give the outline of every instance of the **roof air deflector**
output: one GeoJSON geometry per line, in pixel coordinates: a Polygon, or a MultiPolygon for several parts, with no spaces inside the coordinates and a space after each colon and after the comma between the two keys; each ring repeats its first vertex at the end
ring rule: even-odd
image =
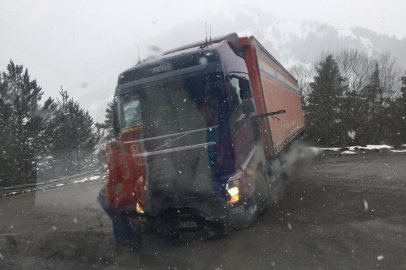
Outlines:
{"type": "MultiPolygon", "coordinates": [[[[231,33],[226,35],[212,38],[211,42],[214,43],[220,43],[221,41],[234,42],[238,41],[238,35],[235,33],[231,33]]],[[[206,40],[204,40],[197,42],[193,43],[183,46],[164,52],[163,55],[166,55],[175,52],[191,48],[196,47],[203,45],[207,43],[206,40]]]]}

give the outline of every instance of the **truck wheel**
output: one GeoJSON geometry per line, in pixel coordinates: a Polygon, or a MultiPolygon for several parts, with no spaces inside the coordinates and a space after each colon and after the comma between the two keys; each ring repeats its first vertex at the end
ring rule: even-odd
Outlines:
{"type": "Polygon", "coordinates": [[[267,163],[266,172],[267,179],[268,181],[268,185],[270,196],[271,201],[273,202],[277,202],[281,200],[284,194],[284,179],[282,176],[283,174],[281,166],[279,160],[274,160],[267,163]]]}
{"type": "Polygon", "coordinates": [[[258,210],[259,215],[263,215],[268,209],[270,196],[267,183],[266,180],[261,172],[257,171],[256,174],[257,176],[255,184],[255,193],[254,191],[255,199],[257,204],[258,210]]]}

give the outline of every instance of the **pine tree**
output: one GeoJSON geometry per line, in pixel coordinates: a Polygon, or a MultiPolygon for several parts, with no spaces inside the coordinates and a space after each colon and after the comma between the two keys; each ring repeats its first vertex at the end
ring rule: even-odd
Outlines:
{"type": "Polygon", "coordinates": [[[400,79],[402,80],[402,84],[401,91],[402,95],[400,99],[399,100],[399,111],[398,115],[399,119],[399,129],[400,137],[399,139],[401,144],[406,144],[406,74],[400,79]]]}
{"type": "Polygon", "coordinates": [[[100,139],[100,131],[94,127],[93,119],[88,112],[81,108],[79,104],[69,97],[66,91],[60,90],[61,99],[56,102],[55,114],[49,122],[47,138],[49,139],[50,155],[45,161],[48,165],[48,169],[43,172],[43,178],[56,178],[62,176],[72,175],[91,170],[92,166],[96,159],[95,154],[96,146],[100,139]]]}
{"type": "Polygon", "coordinates": [[[361,96],[362,104],[361,108],[364,120],[363,128],[363,132],[364,144],[368,143],[375,144],[380,143],[382,139],[383,131],[384,127],[383,126],[384,104],[384,100],[383,93],[380,80],[380,74],[379,67],[377,63],[375,63],[375,67],[369,79],[368,83],[361,91],[361,96]]]}
{"type": "Polygon", "coordinates": [[[328,55],[325,60],[319,63],[319,67],[316,68],[317,73],[312,83],[310,83],[311,92],[308,97],[307,114],[307,132],[309,137],[320,144],[327,146],[340,145],[344,142],[347,132],[344,128],[343,121],[343,94],[346,89],[345,81],[341,76],[338,66],[332,55],[328,55]]]}
{"type": "Polygon", "coordinates": [[[402,85],[400,91],[402,95],[389,104],[388,109],[387,117],[392,120],[392,124],[389,127],[390,140],[396,147],[406,143],[406,75],[401,77],[402,85]]]}
{"type": "Polygon", "coordinates": [[[105,132],[105,136],[106,138],[110,138],[114,137],[114,133],[113,122],[114,117],[113,114],[114,100],[113,100],[107,104],[106,112],[105,117],[104,123],[96,123],[96,127],[104,131],[105,132]]]}
{"type": "Polygon", "coordinates": [[[42,125],[42,120],[41,116],[44,109],[39,107],[39,103],[43,93],[41,87],[37,85],[36,80],[31,80],[27,69],[24,70],[23,65],[15,65],[11,60],[7,67],[7,72],[3,72],[0,81],[0,138],[1,142],[0,150],[1,152],[0,179],[5,182],[1,185],[8,185],[35,182],[37,174],[37,153],[42,147],[39,141],[42,125]]]}

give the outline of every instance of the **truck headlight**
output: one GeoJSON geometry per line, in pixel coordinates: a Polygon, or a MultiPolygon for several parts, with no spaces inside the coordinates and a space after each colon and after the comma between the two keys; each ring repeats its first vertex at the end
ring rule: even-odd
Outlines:
{"type": "Polygon", "coordinates": [[[239,201],[239,185],[240,181],[239,178],[243,176],[242,172],[241,172],[230,178],[229,179],[227,183],[226,188],[231,197],[231,198],[227,203],[233,204],[239,201]]]}
{"type": "Polygon", "coordinates": [[[143,210],[137,202],[136,208],[137,212],[137,213],[144,214],[144,211],[143,210]]]}
{"type": "Polygon", "coordinates": [[[228,190],[228,191],[232,198],[233,197],[237,195],[239,195],[239,188],[235,186],[236,187],[233,187],[229,189],[228,190]]]}

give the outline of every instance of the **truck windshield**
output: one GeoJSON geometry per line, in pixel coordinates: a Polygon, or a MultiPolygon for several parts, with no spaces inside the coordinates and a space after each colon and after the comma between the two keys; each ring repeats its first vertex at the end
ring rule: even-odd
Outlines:
{"type": "Polygon", "coordinates": [[[224,92],[223,77],[221,74],[212,74],[210,75],[203,75],[170,82],[155,86],[142,88],[118,97],[119,120],[121,128],[137,126],[162,126],[184,122],[197,119],[203,119],[209,122],[214,121],[217,116],[226,112],[226,100],[224,92]]]}

